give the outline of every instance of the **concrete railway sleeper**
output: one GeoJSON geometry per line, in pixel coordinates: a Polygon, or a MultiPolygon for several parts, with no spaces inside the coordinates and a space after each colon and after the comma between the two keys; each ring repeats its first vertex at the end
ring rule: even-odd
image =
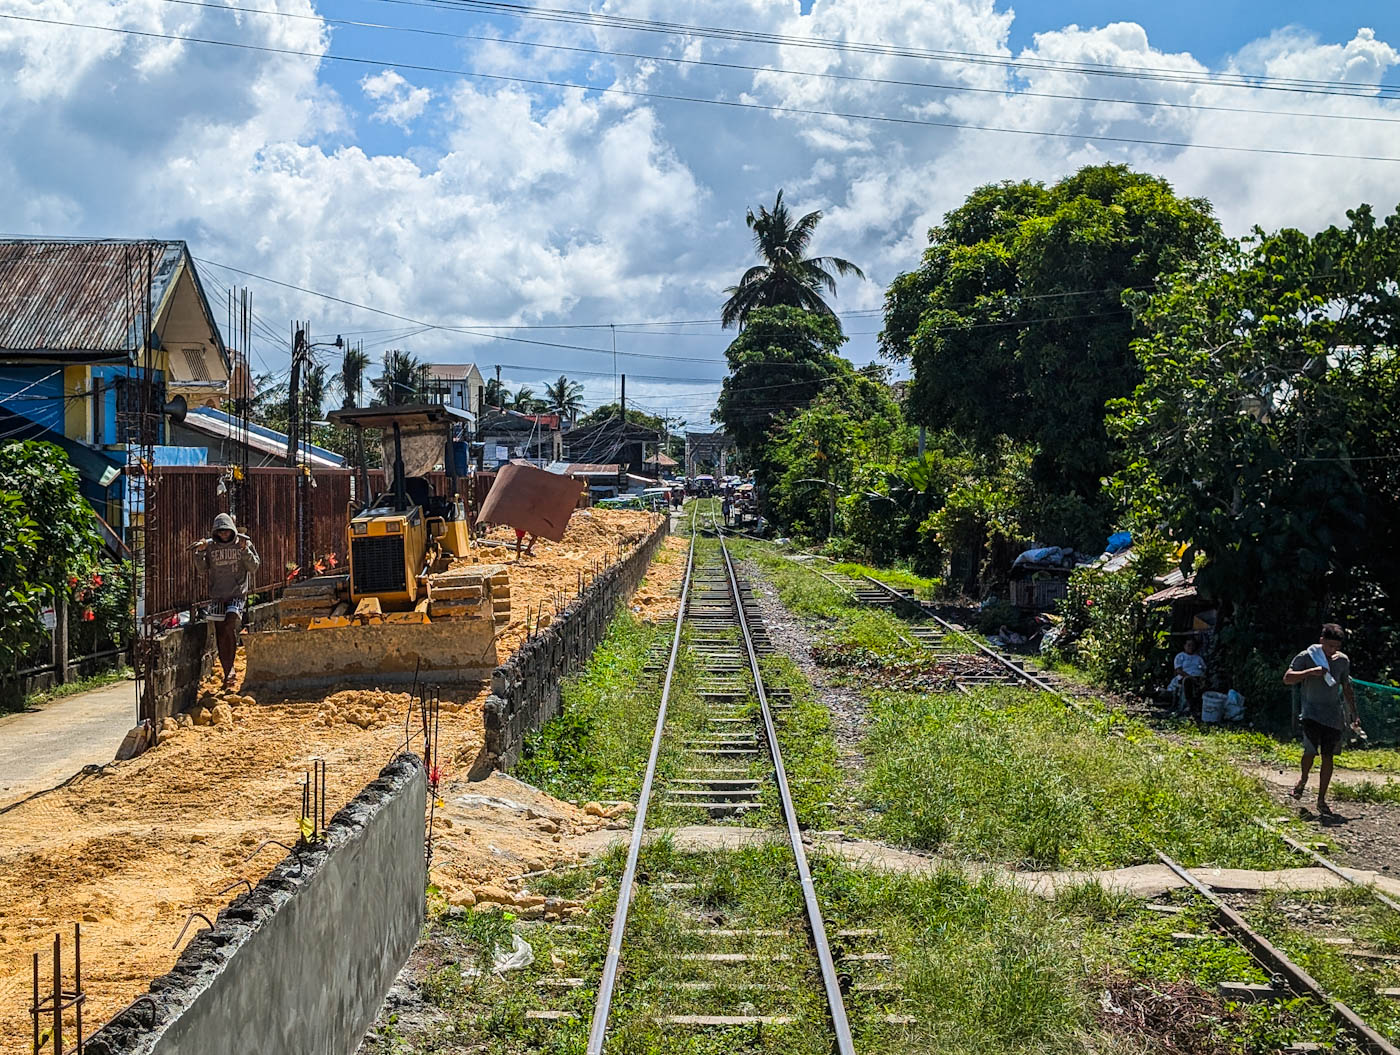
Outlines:
{"type": "MultiPolygon", "coordinates": [[[[1259,994],[1241,994],[1241,1000],[1279,994],[1285,990],[1312,1000],[1324,1007],[1362,1050],[1377,1055],[1400,1055],[1400,1048],[1367,1023],[1356,1011],[1324,990],[1321,984],[1282,949],[1252,927],[1245,918],[1201,878],[1154,847],[1155,855],[1210,905],[1219,928],[1249,954],[1273,981],[1267,986],[1241,988],[1260,990],[1259,994]]],[[[1088,694],[1082,691],[1067,692],[1063,681],[1029,662],[1004,655],[972,637],[968,632],[932,611],[928,603],[867,575],[860,580],[842,574],[829,572],[808,561],[794,561],[841,589],[854,603],[916,613],[917,620],[909,629],[913,639],[936,654],[951,655],[965,650],[958,642],[963,642],[996,663],[1005,673],[1003,678],[987,679],[1025,685],[1055,695],[1080,714],[1091,715],[1074,696],[1088,694]]],[[[1354,885],[1358,881],[1345,870],[1316,851],[1297,842],[1262,820],[1260,825],[1354,885]]],[[[1393,909],[1398,906],[1394,900],[1368,887],[1380,902],[1393,909]]],[[[961,677],[954,682],[960,691],[969,691],[969,680],[961,677]]]]}
{"type": "MultiPolygon", "coordinates": [[[[780,1031],[795,1029],[807,1048],[853,1055],[855,1050],[846,1002],[873,1007],[864,1027],[906,1024],[911,1020],[873,1011],[890,987],[880,976],[891,958],[880,949],[878,933],[839,932],[835,957],[817,898],[779,746],[779,729],[792,700],[765,687],[760,657],[773,649],[750,590],[739,576],[720,531],[714,541],[700,541],[693,529],[681,593],[683,599],[668,654],[653,653],[648,666],[664,674],[662,694],[590,1025],[587,1052],[598,1055],[613,1048],[613,1039],[639,1019],[665,1034],[723,1030],[730,1050],[787,1045],[780,1031]],[[791,854],[777,873],[801,888],[800,906],[761,921],[716,911],[703,900],[705,882],[676,881],[662,857],[653,861],[645,845],[660,832],[648,822],[658,816],[683,816],[692,811],[712,824],[759,825],[782,832],[786,839],[771,843],[775,855],[791,854]],[[641,956],[641,934],[629,932],[629,913],[637,898],[663,902],[680,923],[676,939],[661,950],[647,949],[653,969],[627,970],[628,951],[641,956]],[[700,671],[694,687],[700,727],[667,719],[682,650],[700,671]]],[[[531,1015],[542,1022],[566,1016],[546,1010],[531,1015]]]]}

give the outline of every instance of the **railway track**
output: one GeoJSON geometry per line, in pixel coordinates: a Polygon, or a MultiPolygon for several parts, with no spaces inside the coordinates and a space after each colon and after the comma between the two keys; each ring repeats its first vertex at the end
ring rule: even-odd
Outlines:
{"type": "MultiPolygon", "coordinates": [[[[634,1029],[657,1030],[664,1050],[687,1050],[698,1031],[725,1033],[709,1040],[732,1052],[751,1049],[855,1053],[848,999],[863,1028],[908,1025],[913,1019],[881,1012],[889,986],[878,977],[891,958],[879,949],[878,931],[827,931],[782,759],[779,734],[785,711],[792,706],[787,691],[766,687],[760,657],[772,650],[761,615],[711,514],[712,541],[699,539],[695,513],[677,620],[668,648],[654,649],[647,668],[662,676],[662,693],[586,1044],[589,1055],[625,1048],[634,1029]],[[661,829],[652,822],[656,814],[668,819],[698,818],[707,824],[766,829],[787,857],[780,874],[792,887],[792,912],[757,920],[731,908],[718,913],[693,874],[674,871],[666,854],[648,855],[648,846],[661,829]],[[647,927],[660,903],[669,915],[668,947],[658,951],[647,927]]],[[[536,1018],[566,1017],[544,1010],[536,1018]]]]}
{"type": "MultiPolygon", "coordinates": [[[[955,674],[954,685],[966,693],[976,684],[1001,683],[1025,685],[1050,693],[1087,717],[1094,717],[1080,700],[1094,694],[1044,670],[1031,661],[998,652],[937,613],[925,601],[867,575],[860,579],[816,566],[817,558],[793,561],[836,586],[858,604],[915,614],[906,637],[944,658],[967,653],[969,647],[994,665],[997,672],[987,675],[955,674]]],[[[1290,993],[1309,998],[1324,1008],[1361,1050],[1375,1055],[1400,1055],[1400,1048],[1366,1022],[1355,1010],[1326,991],[1317,979],[1254,927],[1206,879],[1154,848],[1155,856],[1211,907],[1218,930],[1237,942],[1272,980],[1266,986],[1238,986],[1240,999],[1274,998],[1290,993]]],[[[1363,886],[1351,873],[1308,846],[1299,843],[1261,819],[1256,822],[1352,885],[1363,886]]],[[[1393,910],[1400,910],[1400,904],[1370,886],[1365,887],[1378,901],[1393,910]]],[[[1315,1044],[1280,1049],[1289,1053],[1319,1050],[1315,1044]]],[[[1400,990],[1385,990],[1389,998],[1400,997],[1400,990]]]]}

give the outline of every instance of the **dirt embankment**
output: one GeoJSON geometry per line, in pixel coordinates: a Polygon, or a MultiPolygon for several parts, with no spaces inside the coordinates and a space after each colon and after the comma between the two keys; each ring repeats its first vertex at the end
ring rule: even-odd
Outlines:
{"type": "MultiPolygon", "coordinates": [[[[27,1047],[32,954],[50,947],[56,930],[69,948],[73,922],[82,922],[85,1020],[92,1029],[146,989],[151,979],[169,970],[179,953],[171,946],[192,911],[212,915],[236,894],[217,892],[242,877],[257,882],[284,853],[271,846],[247,860],[264,839],[295,840],[303,776],[317,757],[327,760],[327,816],[347,803],[404,744],[408,693],[373,690],[334,691],[318,698],[261,702],[236,690],[223,694],[211,679],[201,698],[216,724],[179,727],[152,751],[6,808],[0,815],[0,1051],[27,1047]]],[[[474,799],[483,785],[468,785],[465,779],[483,744],[482,688],[443,694],[439,746],[443,769],[433,875],[455,890],[469,890],[572,858],[563,839],[608,822],[563,803],[515,794],[474,799]]],[[[516,563],[513,552],[485,550],[482,559],[511,566],[513,621],[501,639],[501,660],[524,638],[524,614],[561,592],[572,598],[578,571],[613,562],[619,542],[643,534],[652,523],[645,513],[602,511],[574,517],[564,543],[537,543],[533,554],[516,563]]]]}

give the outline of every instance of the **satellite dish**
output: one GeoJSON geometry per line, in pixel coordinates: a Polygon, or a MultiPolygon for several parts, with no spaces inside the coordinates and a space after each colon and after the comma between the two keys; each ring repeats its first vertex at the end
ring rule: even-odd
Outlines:
{"type": "Polygon", "coordinates": [[[186,398],[182,395],[176,395],[164,404],[162,413],[179,423],[186,419],[188,409],[186,398]]]}

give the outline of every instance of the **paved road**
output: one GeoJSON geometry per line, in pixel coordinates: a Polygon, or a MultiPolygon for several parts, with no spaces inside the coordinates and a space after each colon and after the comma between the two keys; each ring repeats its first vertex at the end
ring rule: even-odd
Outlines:
{"type": "Polygon", "coordinates": [[[37,710],[0,717],[0,805],[57,784],[89,764],[111,762],[127,730],[135,723],[136,706],[133,682],[128,680],[61,699],[37,710]]]}

